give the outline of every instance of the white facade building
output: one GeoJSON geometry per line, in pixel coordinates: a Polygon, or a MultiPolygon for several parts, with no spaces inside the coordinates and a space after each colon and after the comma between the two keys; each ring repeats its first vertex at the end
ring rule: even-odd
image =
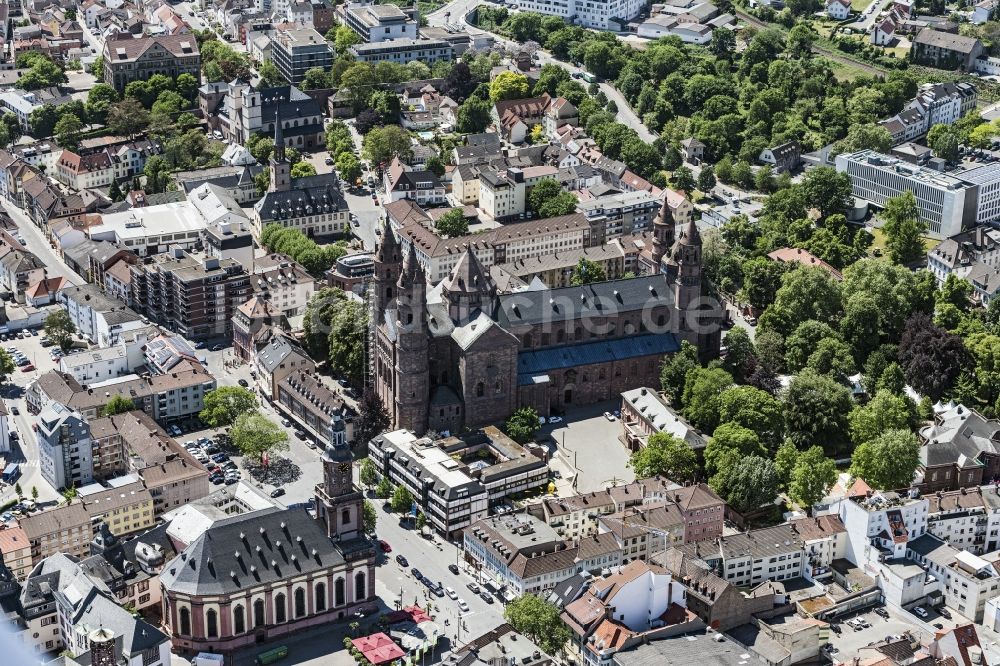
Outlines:
{"type": "Polygon", "coordinates": [[[534,12],[562,17],[566,22],[597,30],[615,30],[638,16],[642,9],[646,7],[646,3],[638,0],[521,0],[519,7],[520,11],[534,12]]]}

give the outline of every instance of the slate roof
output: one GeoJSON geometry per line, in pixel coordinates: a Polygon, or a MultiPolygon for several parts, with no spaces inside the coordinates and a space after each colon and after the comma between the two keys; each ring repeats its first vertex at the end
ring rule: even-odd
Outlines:
{"type": "Polygon", "coordinates": [[[586,342],[546,349],[521,351],[518,356],[518,368],[519,376],[528,377],[533,374],[550,370],[567,368],[652,355],[661,355],[678,351],[680,346],[675,336],[669,333],[662,334],[647,334],[611,340],[586,342]]]}
{"type": "Polygon", "coordinates": [[[1000,422],[986,419],[976,412],[958,404],[953,408],[937,416],[935,423],[920,430],[920,435],[924,443],[920,450],[921,464],[925,467],[954,464],[964,467],[979,466],[978,459],[981,452],[997,452],[997,443],[1000,439],[1000,422]]]}
{"type": "Polygon", "coordinates": [[[673,303],[673,297],[662,275],[653,275],[635,278],[618,280],[532,292],[525,292],[499,296],[497,318],[504,328],[514,328],[518,326],[591,317],[596,318],[661,305],[670,307],[673,303]]]}
{"type": "Polygon", "coordinates": [[[292,179],[290,190],[281,192],[267,192],[255,206],[262,224],[275,220],[290,219],[310,215],[347,210],[347,203],[343,196],[337,176],[331,173],[292,179]],[[311,206],[312,212],[308,212],[311,206]]]}
{"type": "Polygon", "coordinates": [[[181,594],[202,595],[230,594],[250,586],[267,585],[343,565],[345,560],[339,546],[326,536],[324,524],[303,509],[297,508],[265,514],[253,513],[240,520],[217,524],[206,531],[178,556],[166,564],[159,578],[164,589],[181,594]]]}

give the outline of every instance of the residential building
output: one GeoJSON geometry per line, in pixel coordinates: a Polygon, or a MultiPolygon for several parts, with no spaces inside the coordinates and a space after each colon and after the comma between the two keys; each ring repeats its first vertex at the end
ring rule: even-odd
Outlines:
{"type": "Polygon", "coordinates": [[[592,246],[590,224],[582,214],[578,214],[511,223],[485,232],[444,239],[433,229],[433,219],[410,200],[401,200],[384,206],[390,227],[382,233],[396,233],[401,252],[408,252],[411,246],[433,285],[449,276],[462,257],[465,249],[470,247],[484,267],[547,256],[555,252],[577,251],[592,246]]]}
{"type": "Polygon", "coordinates": [[[31,545],[31,556],[32,566],[53,555],[60,553],[71,556],[83,557],[88,554],[89,544],[93,535],[89,515],[81,502],[74,502],[66,505],[52,508],[29,515],[19,521],[20,528],[24,530],[31,545]]]}
{"type": "Polygon", "coordinates": [[[449,41],[436,39],[423,39],[401,38],[396,40],[363,44],[358,44],[350,47],[349,52],[354,60],[376,64],[380,62],[392,62],[403,64],[415,60],[423,62],[430,65],[441,60],[450,61],[454,59],[454,47],[449,41]]]}
{"type": "Polygon", "coordinates": [[[98,348],[94,352],[70,354],[59,359],[58,370],[72,377],[82,384],[86,384],[124,375],[130,373],[132,369],[129,363],[128,352],[124,342],[119,342],[112,347],[98,348]]]}
{"type": "Polygon", "coordinates": [[[384,177],[385,192],[390,202],[404,199],[412,200],[421,206],[441,204],[445,202],[445,187],[441,182],[432,172],[425,170],[415,170],[404,164],[396,157],[385,172],[384,177]]]}
{"type": "Polygon", "coordinates": [[[237,649],[343,619],[375,608],[375,546],[364,535],[361,524],[363,495],[353,483],[350,473],[352,458],[349,447],[329,445],[321,458],[324,472],[323,482],[316,486],[316,518],[301,508],[249,514],[212,525],[165,566],[161,575],[163,624],[175,649],[229,653],[237,649]],[[284,560],[292,548],[306,554],[287,567],[265,566],[246,571],[247,563],[261,555],[284,560]],[[233,571],[233,576],[217,576],[214,571],[233,571]]]}
{"type": "Polygon", "coordinates": [[[975,68],[975,61],[984,53],[984,46],[978,39],[941,31],[926,27],[921,30],[913,40],[911,46],[911,57],[916,63],[944,69],[959,69],[969,72],[975,68]]]}
{"type": "Polygon", "coordinates": [[[366,43],[375,43],[395,40],[403,38],[417,39],[417,21],[415,17],[416,9],[402,9],[394,5],[349,2],[337,6],[338,19],[350,28],[366,43]]]}
{"type": "Polygon", "coordinates": [[[153,37],[134,37],[127,32],[110,35],[105,41],[103,50],[104,82],[121,92],[129,82],[140,80],[147,80],[155,74],[161,74],[175,80],[182,74],[190,74],[197,80],[200,74],[200,55],[196,40],[188,35],[165,35],[153,37]]]}
{"type": "Polygon", "coordinates": [[[621,394],[622,401],[621,414],[622,433],[619,440],[631,451],[636,451],[645,446],[650,435],[659,432],[664,432],[687,443],[693,450],[703,450],[707,443],[707,439],[681,416],[677,414],[655,390],[649,388],[641,387],[621,394]]]}
{"type": "Polygon", "coordinates": [[[976,487],[996,479],[1000,473],[1000,422],[986,418],[962,405],[956,405],[936,414],[933,423],[922,428],[919,433],[922,444],[920,452],[920,463],[915,473],[913,485],[928,493],[937,491],[976,487]]]}
{"type": "Polygon", "coordinates": [[[122,482],[133,478],[137,480],[125,483],[119,483],[106,487],[97,484],[79,489],[80,499],[89,516],[92,524],[103,523],[114,536],[123,536],[150,529],[154,524],[153,498],[137,475],[122,478],[122,482]]]}
{"type": "Polygon", "coordinates": [[[222,260],[236,260],[247,272],[254,268],[254,251],[253,236],[249,220],[246,218],[238,223],[225,223],[209,226],[203,233],[203,246],[206,257],[222,260]]]}
{"type": "Polygon", "coordinates": [[[327,70],[332,66],[333,57],[330,46],[321,34],[311,27],[302,27],[278,30],[272,39],[272,55],[273,61],[284,79],[293,85],[299,85],[305,77],[305,72],[316,67],[327,70]]]}
{"type": "Polygon", "coordinates": [[[934,238],[943,239],[959,233],[964,227],[972,224],[976,217],[976,186],[965,183],[961,178],[915,165],[868,150],[838,155],[836,159],[836,169],[851,176],[853,195],[882,208],[888,199],[910,191],[916,196],[920,219],[928,225],[929,234],[934,238]]]}
{"type": "Polygon", "coordinates": [[[526,0],[525,4],[520,5],[521,10],[556,16],[569,23],[596,30],[620,30],[630,21],[638,16],[645,6],[636,0],[603,0],[599,2],[586,2],[575,0],[554,0],[550,3],[539,0],[526,0]]]}
{"type": "Polygon", "coordinates": [[[116,213],[101,214],[101,223],[87,228],[87,236],[94,241],[102,240],[132,251],[141,258],[160,254],[172,247],[192,250],[201,243],[203,234],[209,225],[207,221],[190,202],[185,200],[136,208],[116,213]]]}
{"type": "Polygon", "coordinates": [[[973,286],[972,298],[987,307],[1000,289],[1000,281],[996,278],[1000,267],[1000,232],[984,225],[979,225],[942,241],[927,253],[927,267],[934,275],[939,285],[943,284],[949,275],[953,274],[969,282],[973,286]]]}
{"type": "Polygon", "coordinates": [[[120,395],[133,400],[137,408],[159,423],[166,424],[191,418],[199,413],[204,407],[204,395],[216,387],[215,379],[201,364],[185,363],[168,374],[139,376],[131,375],[89,385],[85,388],[73,378],[53,370],[43,374],[31,382],[26,391],[25,397],[30,411],[36,415],[51,402],[58,402],[90,419],[94,419],[113,396],[120,395]]]}
{"type": "Polygon", "coordinates": [[[490,168],[484,169],[479,173],[479,208],[489,217],[497,221],[504,221],[523,217],[526,209],[526,187],[523,170],[511,167],[504,170],[498,170],[490,168]]]}
{"type": "MultiPolygon", "coordinates": [[[[774,662],[765,659],[751,650],[736,642],[725,634],[709,631],[704,633],[698,633],[652,641],[647,644],[641,644],[632,649],[616,653],[611,663],[615,666],[650,666],[674,661],[678,663],[693,664],[703,663],[715,666],[774,666],[774,662]]],[[[761,605],[763,611],[771,610],[766,604],[774,602],[766,597],[761,605]]],[[[727,589],[726,594],[731,595],[739,594],[727,589]]],[[[749,621],[749,614],[740,614],[747,617],[749,621]]]]}
{"type": "Polygon", "coordinates": [[[442,662],[443,666],[485,666],[515,658],[519,663],[526,659],[534,666],[554,666],[555,661],[538,646],[525,636],[517,632],[506,622],[482,635],[469,640],[443,657],[442,662]]]}
{"type": "Polygon", "coordinates": [[[833,561],[844,558],[847,552],[848,538],[847,531],[841,519],[835,515],[824,515],[794,520],[789,523],[802,542],[805,550],[804,575],[809,580],[825,579],[830,575],[833,561]]]}
{"type": "Polygon", "coordinates": [[[93,478],[93,454],[89,427],[82,415],[54,401],[39,412],[37,423],[37,437],[39,448],[39,466],[43,478],[56,489],[79,487],[92,482],[93,478]]]}
{"type": "Polygon", "coordinates": [[[703,541],[680,547],[681,551],[706,563],[728,582],[741,587],[756,587],[762,583],[770,581],[780,581],[801,578],[808,572],[806,550],[803,540],[794,526],[789,524],[754,530],[745,533],[719,537],[714,541],[703,541]]]}
{"type": "Polygon", "coordinates": [[[543,254],[507,263],[494,265],[491,270],[499,271],[528,284],[537,279],[548,288],[559,288],[571,286],[573,279],[582,260],[593,262],[598,265],[607,279],[613,280],[622,278],[626,272],[625,262],[626,252],[619,240],[615,239],[606,244],[565,251],[556,251],[551,254],[543,254]]]}
{"type": "Polygon", "coordinates": [[[86,284],[79,286],[68,286],[58,293],[57,300],[67,312],[77,331],[103,348],[116,344],[123,333],[141,328],[146,325],[142,317],[123,302],[106,296],[96,284],[86,284]]]}
{"type": "MultiPolygon", "coordinates": [[[[206,183],[217,185],[228,191],[239,204],[244,204],[255,202],[260,198],[255,179],[257,175],[264,169],[255,159],[253,164],[245,165],[221,166],[208,169],[174,173],[173,177],[179,188],[187,194],[206,183]]],[[[312,136],[312,141],[316,146],[316,137],[312,136]]],[[[305,125],[301,125],[302,129],[308,129],[305,125]]]]}
{"type": "Polygon", "coordinates": [[[615,191],[595,198],[582,200],[578,205],[577,209],[584,214],[588,221],[602,232],[602,243],[634,232],[651,230],[653,221],[663,205],[662,197],[640,189],[640,191],[624,192],[615,191]]]}
{"type": "Polygon", "coordinates": [[[28,537],[22,527],[5,525],[4,529],[0,530],[0,559],[4,567],[12,573],[17,581],[22,581],[26,579],[33,566],[31,554],[31,545],[28,537]]]}
{"type": "Polygon", "coordinates": [[[337,260],[335,266],[328,270],[325,275],[328,284],[344,291],[363,295],[368,282],[374,274],[374,255],[370,252],[356,252],[344,256],[337,260]]]}
{"type": "Polygon", "coordinates": [[[827,16],[836,21],[844,21],[850,16],[851,10],[851,3],[847,0],[827,0],[826,7],[827,16]]]}
{"type": "Polygon", "coordinates": [[[589,666],[606,666],[612,663],[614,655],[658,639],[688,633],[705,627],[704,622],[686,608],[686,587],[664,569],[634,560],[609,577],[594,579],[582,596],[566,606],[562,618],[572,635],[566,650],[589,666]]]}
{"type": "MultiPolygon", "coordinates": [[[[29,651],[40,653],[61,650],[72,663],[105,664],[124,664],[128,666],[168,666],[171,662],[171,645],[166,636],[158,629],[122,607],[122,600],[108,585],[101,574],[107,573],[107,562],[88,559],[80,561],[66,553],[58,553],[49,557],[32,571],[22,587],[19,600],[19,623],[22,642],[29,651]]],[[[119,590],[127,597],[127,590],[119,590]]]]}
{"type": "Polygon", "coordinates": [[[938,491],[928,494],[928,532],[956,548],[980,555],[997,550],[1000,546],[1000,496],[997,485],[989,485],[981,487],[967,488],[951,491],[938,491]]]}
{"type": "Polygon", "coordinates": [[[925,534],[907,543],[907,555],[914,561],[927,569],[922,574],[938,580],[926,580],[924,592],[932,597],[942,595],[946,605],[972,621],[979,622],[983,620],[986,601],[997,596],[1000,591],[1000,575],[993,565],[1000,556],[997,552],[983,557],[953,547],[931,534],[925,534]]]}
{"type": "Polygon", "coordinates": [[[801,158],[801,148],[797,142],[792,141],[764,149],[759,156],[759,161],[773,167],[775,173],[781,173],[790,172],[796,170],[800,164],[801,158]]]}
{"type": "Polygon", "coordinates": [[[316,291],[316,281],[302,266],[287,256],[279,254],[272,254],[254,259],[251,285],[255,294],[267,299],[275,309],[287,317],[291,317],[304,314],[306,305],[316,291]]]}
{"type": "Polygon", "coordinates": [[[842,273],[826,262],[812,254],[807,250],[800,248],[790,248],[786,247],[775,250],[769,253],[767,258],[780,263],[792,263],[807,267],[816,267],[821,268],[829,274],[834,279],[839,282],[843,280],[842,273]]]}
{"type": "Polygon", "coordinates": [[[312,436],[319,445],[331,444],[339,446],[353,441],[353,419],[349,419],[351,412],[340,395],[325,385],[318,375],[302,369],[287,376],[278,383],[278,394],[276,406],[302,426],[307,434],[312,436]]]}
{"type": "Polygon", "coordinates": [[[202,339],[228,334],[231,330],[231,322],[236,309],[250,297],[252,289],[250,277],[240,263],[234,260],[192,255],[176,247],[172,253],[158,255],[150,262],[132,267],[133,298],[138,308],[153,318],[189,339],[202,339]]]}
{"type": "Polygon", "coordinates": [[[315,369],[315,364],[298,342],[284,335],[274,335],[261,347],[257,348],[250,358],[256,373],[257,389],[261,396],[273,402],[278,400],[279,392],[278,387],[284,379],[294,372],[303,371],[311,374],[315,369]]]}
{"type": "Polygon", "coordinates": [[[693,137],[684,138],[680,143],[682,156],[685,162],[693,164],[699,164],[704,157],[705,144],[699,140],[693,137]]]}

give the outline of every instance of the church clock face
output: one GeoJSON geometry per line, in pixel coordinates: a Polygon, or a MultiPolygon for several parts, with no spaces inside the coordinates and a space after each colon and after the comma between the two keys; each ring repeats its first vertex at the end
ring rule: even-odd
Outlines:
{"type": "Polygon", "coordinates": [[[346,462],[342,462],[339,466],[339,470],[341,474],[349,474],[351,467],[350,463],[346,462]]]}

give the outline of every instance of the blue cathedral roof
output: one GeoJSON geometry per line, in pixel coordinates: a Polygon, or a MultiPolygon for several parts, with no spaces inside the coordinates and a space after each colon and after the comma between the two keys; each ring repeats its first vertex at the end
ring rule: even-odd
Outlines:
{"type": "Polygon", "coordinates": [[[548,370],[563,369],[654,355],[662,355],[678,351],[681,346],[673,333],[654,334],[649,333],[611,340],[590,341],[544,349],[520,351],[518,358],[519,384],[531,383],[531,376],[548,370]]]}

